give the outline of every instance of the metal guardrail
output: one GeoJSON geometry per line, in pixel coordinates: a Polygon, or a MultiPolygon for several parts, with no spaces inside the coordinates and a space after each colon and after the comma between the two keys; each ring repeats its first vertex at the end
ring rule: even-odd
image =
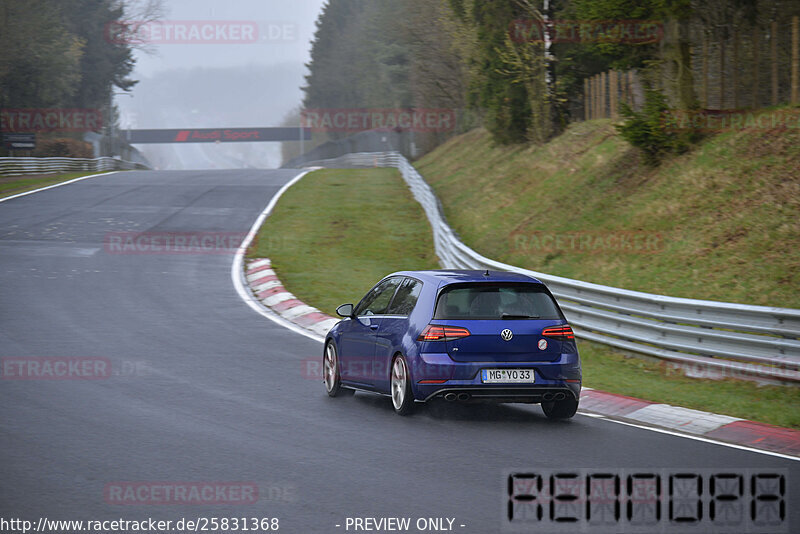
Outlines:
{"type": "Polygon", "coordinates": [[[43,174],[63,172],[98,172],[118,170],[148,169],[147,165],[108,157],[102,157],[93,159],[56,157],[52,158],[18,157],[0,157],[0,176],[13,176],[33,174],[43,174]]]}
{"type": "Polygon", "coordinates": [[[487,269],[514,271],[530,275],[545,282],[557,298],[578,337],[670,361],[685,367],[689,366],[699,373],[709,371],[716,375],[746,377],[791,383],[800,383],[800,310],[757,306],[671,297],[622,289],[565,278],[523,269],[486,258],[465,245],[445,221],[438,199],[423,178],[403,156],[395,152],[349,154],[334,159],[309,162],[305,166],[316,165],[337,168],[370,167],[395,167],[399,170],[415,198],[422,206],[433,230],[435,251],[443,268],[487,269]]]}

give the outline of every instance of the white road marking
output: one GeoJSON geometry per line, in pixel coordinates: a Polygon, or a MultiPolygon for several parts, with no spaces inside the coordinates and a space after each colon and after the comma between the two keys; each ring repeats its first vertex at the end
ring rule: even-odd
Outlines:
{"type": "Polygon", "coordinates": [[[585,412],[579,410],[578,414],[590,417],[637,428],[689,439],[695,440],[742,450],[796,461],[800,461],[800,457],[788,455],[780,453],[746,446],[712,439],[706,437],[678,432],[672,430],[664,429],[612,418],[601,414],[592,414],[585,412]]]}
{"type": "Polygon", "coordinates": [[[294,332],[321,343],[324,341],[324,337],[313,333],[279,316],[264,306],[254,298],[245,285],[245,276],[243,268],[244,257],[247,249],[257,234],[263,222],[273,210],[279,199],[285,192],[290,187],[311,171],[303,171],[288,182],[273,196],[269,203],[261,213],[251,227],[247,235],[234,255],[231,267],[231,279],[238,294],[243,301],[256,312],[270,320],[294,332]]]}
{"type": "MultiPolygon", "coordinates": [[[[87,179],[114,174],[121,171],[111,171],[109,172],[79,177],[74,179],[40,188],[16,194],[8,197],[0,198],[0,202],[4,202],[9,200],[54,188],[59,187],[80,181],[87,179]]],[[[21,175],[20,178],[24,178],[25,175],[21,175]]]]}

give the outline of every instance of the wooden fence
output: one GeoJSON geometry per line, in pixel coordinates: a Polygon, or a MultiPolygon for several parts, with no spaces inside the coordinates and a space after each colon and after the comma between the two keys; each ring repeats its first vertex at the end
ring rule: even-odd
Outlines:
{"type": "MultiPolygon", "coordinates": [[[[785,103],[800,104],[800,17],[795,16],[782,28],[773,20],[766,29],[757,27],[746,35],[734,31],[724,39],[713,40],[707,33],[698,38],[700,46],[693,48],[691,56],[695,91],[700,106],[705,109],[737,109],[747,106],[754,108],[785,103]]],[[[621,72],[612,70],[584,79],[584,119],[619,118],[620,103],[624,102],[636,108],[642,104],[642,88],[636,71],[621,72]]]]}

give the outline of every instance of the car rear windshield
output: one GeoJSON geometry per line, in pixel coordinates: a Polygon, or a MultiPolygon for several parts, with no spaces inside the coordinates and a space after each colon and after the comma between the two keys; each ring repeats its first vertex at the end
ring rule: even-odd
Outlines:
{"type": "Polygon", "coordinates": [[[564,319],[553,299],[543,286],[533,283],[497,283],[452,284],[441,291],[434,314],[434,319],[564,319]]]}

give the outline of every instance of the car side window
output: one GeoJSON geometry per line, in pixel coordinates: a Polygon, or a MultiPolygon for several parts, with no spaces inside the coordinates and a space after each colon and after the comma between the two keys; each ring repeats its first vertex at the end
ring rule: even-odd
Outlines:
{"type": "Polygon", "coordinates": [[[391,315],[410,315],[414,308],[419,297],[423,285],[420,281],[407,277],[397,291],[387,313],[391,315]]]}
{"type": "Polygon", "coordinates": [[[399,277],[395,277],[384,281],[372,289],[362,300],[355,311],[356,316],[385,314],[397,287],[399,286],[403,279],[399,277]]]}

